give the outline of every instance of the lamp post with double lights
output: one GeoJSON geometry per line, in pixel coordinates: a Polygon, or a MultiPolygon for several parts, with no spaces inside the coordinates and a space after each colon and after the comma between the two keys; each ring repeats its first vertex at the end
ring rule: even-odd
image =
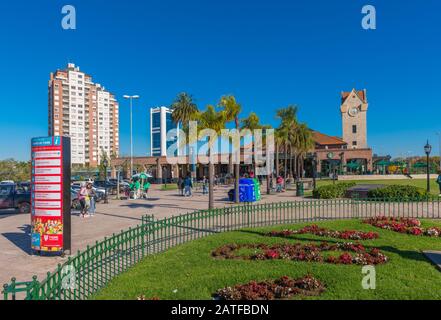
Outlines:
{"type": "Polygon", "coordinates": [[[424,145],[424,150],[426,154],[427,161],[426,166],[427,164],[427,192],[430,193],[430,169],[429,158],[432,148],[431,144],[430,146],[428,139],[427,142],[425,146],[424,145]]]}
{"type": "Polygon", "coordinates": [[[133,174],[133,115],[132,111],[133,99],[139,99],[139,95],[124,95],[123,97],[130,100],[130,178],[133,174]]]}

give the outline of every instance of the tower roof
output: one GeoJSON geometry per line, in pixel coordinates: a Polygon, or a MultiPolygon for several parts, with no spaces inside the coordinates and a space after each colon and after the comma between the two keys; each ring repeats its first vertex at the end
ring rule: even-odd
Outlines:
{"type": "Polygon", "coordinates": [[[367,89],[359,90],[354,89],[350,92],[341,92],[342,100],[342,104],[344,103],[349,96],[353,93],[354,93],[360,98],[363,103],[367,103],[366,90],[367,89]]]}

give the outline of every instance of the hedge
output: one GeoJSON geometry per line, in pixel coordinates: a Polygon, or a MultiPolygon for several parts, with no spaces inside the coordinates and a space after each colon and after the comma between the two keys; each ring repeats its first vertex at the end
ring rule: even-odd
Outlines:
{"type": "Polygon", "coordinates": [[[390,185],[385,187],[372,190],[368,191],[368,198],[390,199],[409,200],[425,199],[428,198],[428,194],[424,189],[413,186],[401,185],[390,185]]]}
{"type": "Polygon", "coordinates": [[[338,183],[329,185],[321,186],[317,188],[313,191],[313,197],[317,199],[330,199],[343,198],[345,195],[347,190],[352,187],[356,185],[356,183],[354,182],[340,182],[342,183],[338,183]]]}

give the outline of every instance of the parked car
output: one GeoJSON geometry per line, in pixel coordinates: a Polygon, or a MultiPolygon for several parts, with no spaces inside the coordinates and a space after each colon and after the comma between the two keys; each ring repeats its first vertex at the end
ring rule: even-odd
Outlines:
{"type": "Polygon", "coordinates": [[[0,209],[10,209],[14,208],[19,210],[20,213],[30,213],[31,209],[31,194],[30,190],[26,190],[26,189],[17,184],[9,184],[5,183],[0,185],[0,209]]]}
{"type": "Polygon", "coordinates": [[[94,187],[97,188],[107,189],[108,194],[116,194],[117,192],[117,184],[112,183],[108,181],[100,180],[95,180],[93,184],[94,187]]]}
{"type": "Polygon", "coordinates": [[[5,181],[1,181],[0,184],[1,185],[8,184],[12,184],[16,183],[12,180],[3,180],[5,181]]]}

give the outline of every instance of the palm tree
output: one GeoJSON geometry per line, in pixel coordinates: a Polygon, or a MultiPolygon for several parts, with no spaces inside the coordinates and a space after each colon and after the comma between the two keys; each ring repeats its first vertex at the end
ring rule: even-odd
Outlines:
{"type": "MultiPolygon", "coordinates": [[[[177,95],[175,100],[170,107],[172,110],[172,117],[173,121],[177,124],[182,123],[182,129],[185,135],[189,139],[181,139],[182,145],[186,141],[189,143],[186,145],[190,145],[188,132],[189,122],[194,121],[198,118],[199,111],[197,106],[194,102],[192,96],[184,92],[177,95]]],[[[184,146],[180,145],[179,147],[180,149],[184,146]]]]}
{"type": "MultiPolygon", "coordinates": [[[[234,96],[223,96],[220,101],[219,106],[223,108],[224,115],[226,122],[234,121],[237,132],[239,131],[239,115],[242,109],[240,104],[236,100],[234,96]]],[[[235,169],[235,202],[239,204],[239,190],[240,168],[240,140],[238,146],[233,146],[233,149],[238,148],[237,152],[239,155],[237,160],[236,158],[235,169]]]]}
{"type": "Polygon", "coordinates": [[[300,177],[303,177],[303,164],[304,156],[314,148],[314,142],[312,132],[308,127],[306,124],[302,123],[297,126],[296,130],[297,144],[298,155],[300,160],[299,173],[300,171],[300,177]]]}
{"type": "MultiPolygon", "coordinates": [[[[260,120],[256,113],[252,112],[251,112],[248,117],[242,120],[241,119],[242,126],[241,124],[241,129],[247,129],[251,131],[253,134],[254,130],[262,129],[265,132],[266,130],[272,128],[269,126],[260,124],[260,120]]],[[[269,180],[272,173],[268,171],[267,178],[267,194],[270,194],[270,187],[269,180]]],[[[255,156],[255,143],[253,139],[252,144],[253,155],[255,156]]],[[[265,145],[265,138],[266,140],[265,134],[264,134],[262,138],[262,144],[265,145]]],[[[253,162],[253,169],[256,174],[256,165],[254,161],[253,162]]]]}
{"type": "MultiPolygon", "coordinates": [[[[297,119],[297,113],[298,107],[294,105],[289,105],[288,107],[280,109],[276,111],[276,118],[280,119],[281,121],[278,129],[277,138],[279,142],[278,147],[283,147],[284,153],[284,183],[286,188],[286,182],[288,167],[288,161],[292,162],[291,161],[293,152],[295,148],[295,144],[294,144],[296,132],[295,131],[298,124],[297,119]],[[289,151],[289,159],[288,156],[288,149],[289,151]]],[[[292,164],[290,170],[292,175],[292,164]]]]}
{"type": "Polygon", "coordinates": [[[172,110],[172,117],[173,121],[177,124],[182,123],[183,128],[188,128],[189,122],[195,120],[199,111],[197,106],[194,102],[192,96],[184,92],[180,93],[170,107],[172,110]]]}
{"type": "MultiPolygon", "coordinates": [[[[224,129],[226,124],[226,118],[224,112],[216,112],[215,108],[210,104],[205,111],[199,114],[199,127],[201,130],[206,129],[210,129],[215,131],[219,137],[221,133],[222,129],[224,129]]],[[[208,150],[209,166],[209,209],[214,209],[214,195],[213,191],[214,177],[214,165],[211,158],[212,154],[211,153],[212,146],[215,144],[217,139],[213,139],[212,137],[209,137],[209,146],[208,150]]]]}

